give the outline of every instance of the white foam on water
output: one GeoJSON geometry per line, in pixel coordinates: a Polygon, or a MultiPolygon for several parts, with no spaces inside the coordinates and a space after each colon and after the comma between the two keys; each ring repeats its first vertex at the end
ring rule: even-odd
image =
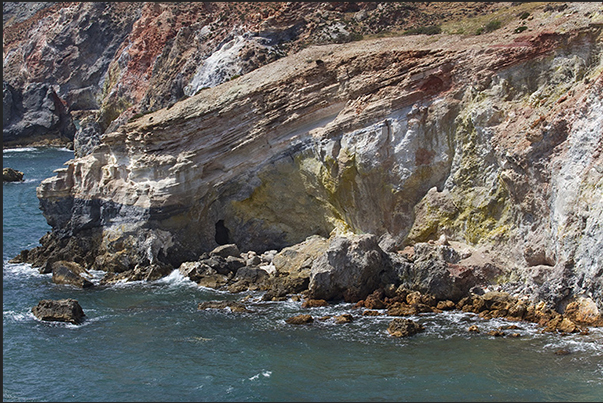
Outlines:
{"type": "Polygon", "coordinates": [[[3,318],[14,322],[24,322],[33,318],[33,314],[29,313],[20,313],[10,310],[8,311],[3,311],[3,318]]]}
{"type": "Polygon", "coordinates": [[[90,281],[95,285],[98,285],[101,279],[105,276],[106,272],[101,270],[88,270],[88,274],[89,272],[90,276],[85,277],[90,281]]]}
{"type": "Polygon", "coordinates": [[[47,277],[52,275],[49,273],[44,274],[40,273],[38,268],[33,268],[30,263],[9,263],[5,261],[3,268],[3,273],[4,277],[8,276],[17,277],[29,276],[34,277],[47,277]]]}
{"type": "Polygon", "coordinates": [[[11,148],[3,149],[3,154],[6,153],[13,153],[30,152],[41,151],[49,148],[54,150],[68,152],[73,153],[74,151],[69,149],[65,147],[19,147],[17,148],[11,148]]]}
{"type": "Polygon", "coordinates": [[[26,152],[37,151],[37,148],[33,147],[24,147],[20,148],[15,148],[3,149],[3,154],[6,153],[26,152]]]}
{"type": "Polygon", "coordinates": [[[252,381],[257,380],[261,377],[259,376],[265,377],[269,377],[272,375],[272,371],[270,371],[262,370],[261,372],[249,378],[248,379],[252,381]]]}
{"type": "Polygon", "coordinates": [[[190,286],[197,287],[197,284],[188,277],[182,275],[178,269],[174,269],[170,274],[166,276],[154,281],[153,283],[158,284],[165,284],[171,286],[190,286]]]}

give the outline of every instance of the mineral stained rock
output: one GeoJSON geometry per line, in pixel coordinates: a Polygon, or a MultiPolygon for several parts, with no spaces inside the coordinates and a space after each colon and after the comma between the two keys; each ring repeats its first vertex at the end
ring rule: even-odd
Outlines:
{"type": "MultiPolygon", "coordinates": [[[[275,251],[304,241],[310,234],[330,238],[372,234],[378,239],[374,263],[379,254],[438,239],[470,245],[494,262],[485,266],[478,253],[468,257],[444,255],[433,269],[444,276],[419,277],[417,284],[440,285],[441,298],[455,300],[472,282],[468,275],[493,277],[510,292],[529,295],[560,307],[581,296],[603,309],[603,191],[603,73],[600,4],[573,2],[563,14],[535,7],[531,28],[517,35],[511,25],[479,35],[453,33],[389,37],[307,47],[223,83],[194,91],[182,87],[192,95],[164,108],[117,122],[108,118],[122,112],[101,105],[104,131],[97,144],[40,184],[37,192],[44,215],[54,231],[31,256],[48,256],[59,252],[68,239],[93,239],[86,248],[92,267],[121,273],[140,265],[164,264],[178,267],[221,245],[236,244],[240,251],[275,251]],[[470,272],[470,267],[491,267],[491,272],[470,272]]],[[[143,67],[142,47],[133,45],[130,55],[110,65],[106,91],[115,91],[114,83],[143,67]]],[[[327,261],[320,269],[312,265],[311,290],[325,271],[338,269],[327,261]]],[[[149,84],[140,80],[139,100],[149,84]]],[[[348,299],[365,298],[369,287],[348,299]]],[[[228,48],[239,49],[234,35],[228,48]]],[[[398,261],[401,276],[408,266],[398,261]]],[[[375,266],[367,278],[379,274],[375,266]]],[[[205,70],[199,67],[199,83],[205,70]]],[[[140,22],[131,29],[144,29],[140,22]]],[[[273,29],[266,23],[263,33],[273,29]]]]}

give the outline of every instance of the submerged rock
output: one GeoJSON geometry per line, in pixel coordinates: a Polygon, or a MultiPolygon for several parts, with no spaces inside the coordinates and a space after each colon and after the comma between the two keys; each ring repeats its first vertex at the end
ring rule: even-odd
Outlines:
{"type": "Polygon", "coordinates": [[[76,299],[62,299],[60,300],[43,300],[39,301],[38,305],[32,308],[32,312],[38,319],[46,321],[56,321],[67,322],[75,324],[80,324],[86,315],[76,299]]]}

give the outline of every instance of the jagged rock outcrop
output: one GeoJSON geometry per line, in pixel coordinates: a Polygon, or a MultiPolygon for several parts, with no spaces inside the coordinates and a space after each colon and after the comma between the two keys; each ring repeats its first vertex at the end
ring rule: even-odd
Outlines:
{"type": "Polygon", "coordinates": [[[65,105],[50,85],[45,83],[30,83],[21,92],[3,81],[3,147],[26,145],[32,143],[37,144],[58,145],[72,142],[75,134],[75,127],[65,105]]]}
{"type": "MultiPolygon", "coordinates": [[[[563,306],[573,297],[584,296],[603,308],[603,243],[602,211],[603,157],[601,153],[603,93],[600,6],[577,2],[563,15],[537,8],[531,29],[517,34],[511,27],[477,36],[449,35],[405,36],[309,47],[157,111],[138,117],[104,134],[90,153],[74,160],[40,185],[37,193],[55,239],[69,239],[91,231],[97,241],[90,247],[94,268],[121,272],[137,265],[162,264],[177,267],[224,243],[235,243],[240,251],[282,249],[316,234],[323,237],[374,234],[390,252],[444,236],[451,242],[462,242],[490,253],[492,272],[474,273],[466,269],[482,264],[445,259],[432,269],[450,279],[441,295],[453,300],[466,291],[462,273],[498,282],[508,290],[563,306]]],[[[59,253],[61,245],[48,241],[34,255],[59,253]]],[[[438,275],[420,281],[443,281],[438,275]]]]}

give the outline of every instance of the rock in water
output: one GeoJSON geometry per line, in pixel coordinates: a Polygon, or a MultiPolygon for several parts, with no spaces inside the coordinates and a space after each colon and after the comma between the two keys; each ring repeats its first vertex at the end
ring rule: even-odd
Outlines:
{"type": "Polygon", "coordinates": [[[301,314],[289,318],[284,321],[288,324],[293,324],[297,325],[302,324],[309,324],[313,322],[314,320],[312,316],[307,314],[301,314]]]}
{"type": "Polygon", "coordinates": [[[56,321],[67,322],[75,324],[80,324],[86,315],[76,299],[63,299],[61,300],[43,300],[39,301],[38,305],[32,308],[32,313],[39,319],[45,321],[56,321]]]}
{"type": "Polygon", "coordinates": [[[8,167],[4,167],[6,168],[3,168],[3,181],[6,182],[14,182],[23,181],[23,172],[8,167]]]}
{"type": "Polygon", "coordinates": [[[387,330],[389,334],[395,337],[405,337],[414,335],[425,330],[424,326],[409,319],[394,318],[390,323],[387,330]]]}
{"type": "Polygon", "coordinates": [[[88,288],[93,286],[93,283],[79,274],[85,271],[81,266],[74,262],[62,261],[57,261],[52,264],[52,281],[56,284],[69,284],[81,288],[88,288]]]}

